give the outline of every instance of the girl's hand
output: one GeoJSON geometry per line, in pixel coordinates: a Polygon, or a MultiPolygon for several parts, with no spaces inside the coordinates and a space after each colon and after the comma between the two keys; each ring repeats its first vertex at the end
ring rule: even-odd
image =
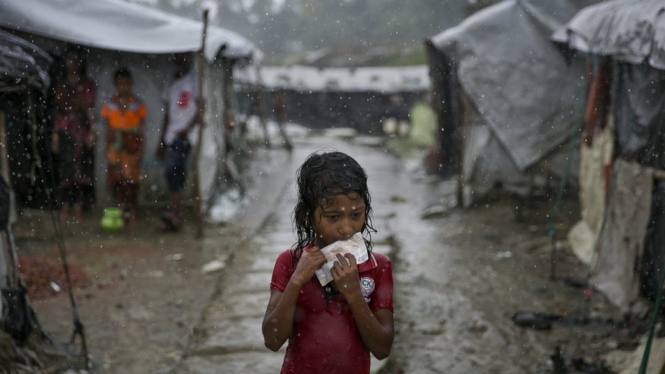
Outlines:
{"type": "Polygon", "coordinates": [[[299,260],[293,275],[291,279],[298,287],[302,287],[306,283],[313,277],[315,270],[321,268],[326,261],[324,254],[320,251],[319,247],[315,246],[303,251],[300,260],[299,260]]]}
{"type": "Polygon", "coordinates": [[[339,262],[336,262],[331,271],[335,285],[338,291],[348,300],[351,296],[355,296],[356,293],[360,294],[360,288],[359,273],[355,257],[352,254],[348,253],[343,256],[341,254],[337,254],[337,258],[339,262]]]}

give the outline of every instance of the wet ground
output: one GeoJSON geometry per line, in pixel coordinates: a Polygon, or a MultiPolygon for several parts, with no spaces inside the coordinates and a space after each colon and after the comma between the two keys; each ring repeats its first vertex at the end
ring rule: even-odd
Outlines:
{"type": "MultiPolygon", "coordinates": [[[[228,226],[206,226],[204,240],[194,241],[192,231],[166,235],[155,231],[159,211],[143,210],[139,227],[117,234],[102,233],[97,224],[98,217],[65,227],[70,262],[89,276],[89,285],[75,291],[96,373],[277,373],[284,353],[272,353],[263,346],[260,326],[269,294],[270,275],[276,255],[293,244],[290,216],[295,201],[294,172],[310,152],[323,148],[335,148],[353,155],[368,171],[376,229],[375,250],[389,256],[394,263],[396,336],[393,350],[388,360],[373,362],[373,373],[550,373],[549,357],[559,345],[566,354],[593,358],[596,354],[617,347],[619,338],[611,323],[575,324],[556,322],[551,330],[541,331],[516,326],[510,318],[516,311],[538,311],[570,316],[589,315],[600,318],[618,318],[598,294],[585,301],[581,289],[550,281],[552,243],[546,233],[554,204],[546,199],[537,200],[522,214],[523,222],[517,222],[515,209],[523,204],[509,197],[467,210],[452,210],[423,219],[422,212],[454,197],[454,185],[440,184],[422,175],[416,162],[401,159],[365,138],[351,142],[320,135],[296,138],[292,155],[280,149],[255,151],[254,174],[246,210],[228,226]],[[209,273],[202,272],[202,266],[217,259],[225,268],[209,273]]],[[[22,255],[53,263],[59,256],[49,224],[49,216],[41,212],[24,212],[16,231],[22,255]]],[[[72,328],[71,308],[64,291],[55,296],[31,301],[43,325],[59,341],[67,341],[72,328]]],[[[586,270],[562,244],[557,252],[557,276],[583,279],[586,270]]],[[[575,221],[578,208],[569,200],[563,205],[561,233],[575,221]]]]}

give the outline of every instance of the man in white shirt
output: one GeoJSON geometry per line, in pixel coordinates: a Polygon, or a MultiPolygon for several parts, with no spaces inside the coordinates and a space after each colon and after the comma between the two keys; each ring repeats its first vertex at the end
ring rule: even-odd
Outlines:
{"type": "Polygon", "coordinates": [[[187,177],[186,168],[189,156],[198,139],[198,126],[200,122],[198,88],[197,76],[193,67],[194,57],[192,53],[174,54],[174,61],[176,66],[175,79],[167,86],[163,96],[165,107],[162,133],[157,155],[158,159],[164,159],[164,153],[166,149],[165,175],[170,193],[170,212],[163,216],[161,230],[168,232],[175,232],[179,230],[183,193],[187,177]]]}

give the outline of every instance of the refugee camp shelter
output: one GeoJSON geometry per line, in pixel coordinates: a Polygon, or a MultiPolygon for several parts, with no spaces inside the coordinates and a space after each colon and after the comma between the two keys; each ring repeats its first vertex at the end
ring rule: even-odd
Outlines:
{"type": "Polygon", "coordinates": [[[58,352],[42,332],[38,323],[37,318],[26,297],[26,292],[19,275],[16,245],[11,226],[15,219],[13,199],[11,184],[17,173],[10,160],[14,153],[24,152],[25,143],[11,144],[8,140],[11,134],[27,132],[28,146],[30,145],[30,138],[35,139],[36,126],[22,126],[21,116],[35,111],[35,103],[49,85],[48,69],[52,61],[49,55],[34,45],[13,35],[0,31],[0,348],[0,371],[13,373],[34,372],[48,368],[54,371],[64,371],[66,365],[71,363],[63,353],[58,352]]]}
{"type": "MultiPolygon", "coordinates": [[[[571,67],[563,55],[549,40],[550,35],[584,6],[597,1],[508,0],[476,12],[457,26],[425,40],[434,95],[433,106],[438,115],[441,174],[446,179],[458,174],[461,194],[465,207],[497,188],[520,194],[532,193],[533,187],[547,185],[552,177],[562,177],[566,174],[567,160],[577,157],[577,151],[569,155],[567,144],[576,126],[576,115],[581,109],[579,104],[584,95],[583,77],[584,67],[582,58],[573,59],[571,67]]],[[[573,162],[571,172],[575,174],[577,162],[573,162]]],[[[576,177],[567,179],[575,185],[576,177]]]]}
{"type": "Polygon", "coordinates": [[[314,128],[351,127],[362,133],[380,133],[382,120],[392,117],[399,121],[408,121],[409,109],[416,101],[421,100],[430,87],[430,83],[426,66],[323,68],[299,65],[285,67],[265,66],[258,70],[239,70],[236,79],[239,85],[239,99],[245,101],[244,106],[249,106],[248,100],[255,100],[259,90],[266,95],[266,107],[268,114],[274,117],[275,99],[280,91],[285,94],[285,120],[314,128]]]}
{"type": "MultiPolygon", "coordinates": [[[[171,59],[172,53],[193,52],[201,50],[203,24],[131,2],[107,0],[23,0],[19,1],[1,0],[0,5],[0,27],[26,39],[41,47],[53,56],[61,56],[71,46],[83,47],[87,53],[87,75],[95,82],[97,107],[101,111],[101,103],[111,97],[114,91],[112,77],[117,68],[127,67],[134,76],[134,92],[146,102],[147,110],[145,154],[142,163],[142,201],[153,202],[166,196],[161,166],[154,156],[162,126],[162,91],[172,78],[174,68],[171,59]]],[[[231,31],[211,26],[208,30],[205,48],[204,77],[204,96],[206,101],[205,124],[200,162],[200,185],[203,202],[210,201],[222,180],[224,149],[223,110],[227,107],[233,67],[236,62],[256,58],[260,53],[250,41],[231,31]]],[[[108,192],[105,187],[104,127],[98,124],[94,127],[98,133],[95,165],[97,197],[103,205],[108,192]]]]}
{"type": "Polygon", "coordinates": [[[654,297],[665,267],[665,164],[665,5],[662,0],[615,0],[585,8],[551,37],[554,41],[589,56],[588,95],[582,128],[585,141],[581,146],[580,196],[583,219],[574,227],[569,236],[575,253],[593,267],[591,283],[613,303],[625,311],[630,311],[638,303],[640,294],[654,297]]]}

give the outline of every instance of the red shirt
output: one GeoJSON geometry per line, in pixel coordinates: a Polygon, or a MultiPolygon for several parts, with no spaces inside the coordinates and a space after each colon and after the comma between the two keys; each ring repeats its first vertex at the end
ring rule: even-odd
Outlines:
{"type": "MultiPolygon", "coordinates": [[[[297,302],[294,318],[292,333],[289,339],[281,374],[320,373],[368,374],[370,370],[370,353],[363,343],[352,313],[343,295],[339,293],[335,295],[327,307],[324,289],[315,275],[301,289],[297,302]]],[[[372,312],[386,308],[393,312],[393,280],[390,260],[380,254],[372,254],[369,260],[359,265],[360,288],[372,312]]],[[[297,264],[292,258],[291,249],[279,254],[273,273],[270,287],[283,293],[297,264]]]]}

